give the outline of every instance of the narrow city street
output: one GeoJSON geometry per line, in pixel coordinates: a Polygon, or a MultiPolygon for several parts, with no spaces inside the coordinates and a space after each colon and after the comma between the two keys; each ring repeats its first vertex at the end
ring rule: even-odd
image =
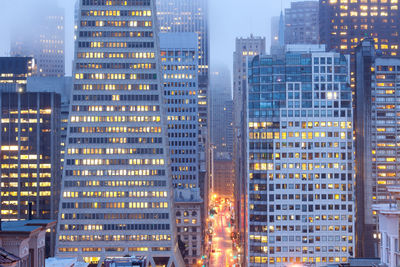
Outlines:
{"type": "Polygon", "coordinates": [[[228,267],[234,266],[234,256],[232,251],[231,228],[230,222],[231,214],[228,207],[224,207],[222,206],[221,210],[215,215],[214,220],[214,235],[212,241],[210,267],[215,267],[230,266],[228,267]]]}

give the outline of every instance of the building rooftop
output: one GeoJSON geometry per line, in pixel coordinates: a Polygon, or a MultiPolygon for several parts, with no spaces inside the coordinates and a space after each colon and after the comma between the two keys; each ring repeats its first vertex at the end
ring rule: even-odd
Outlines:
{"type": "Polygon", "coordinates": [[[286,52],[326,52],[326,46],[324,45],[316,44],[318,45],[306,44],[290,44],[285,47],[286,52]]]}
{"type": "Polygon", "coordinates": [[[88,263],[82,262],[78,262],[77,258],[49,258],[45,260],[45,266],[48,267],[87,267],[88,265],[88,263]]]}
{"type": "Polygon", "coordinates": [[[8,234],[11,232],[20,232],[18,233],[25,232],[29,233],[31,232],[45,228],[45,229],[48,228],[52,227],[56,225],[56,221],[50,220],[21,220],[19,221],[12,221],[2,222],[1,224],[1,228],[0,235],[4,234],[8,234]]]}
{"type": "Polygon", "coordinates": [[[2,263],[3,264],[9,264],[20,261],[21,259],[18,257],[12,254],[1,248],[0,249],[0,267],[2,263]]]}

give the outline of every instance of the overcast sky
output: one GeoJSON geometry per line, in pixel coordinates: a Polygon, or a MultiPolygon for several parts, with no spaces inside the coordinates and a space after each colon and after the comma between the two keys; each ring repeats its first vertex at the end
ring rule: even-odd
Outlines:
{"type": "MultiPolygon", "coordinates": [[[[255,35],[267,37],[267,50],[269,50],[270,22],[272,16],[279,16],[281,8],[281,4],[280,0],[209,0],[210,23],[211,49],[211,65],[225,65],[232,69],[232,55],[234,48],[236,37],[247,37],[252,33],[255,35]]],[[[16,17],[16,14],[24,14],[19,12],[24,6],[23,1],[33,2],[38,0],[0,0],[0,56],[8,56],[9,52],[9,27],[11,23],[23,22],[24,17],[16,17]]],[[[73,56],[73,42],[74,6],[75,0],[51,0],[58,1],[59,5],[66,9],[66,69],[67,75],[71,75],[71,63],[73,56]]],[[[289,0],[283,0],[283,7],[289,6],[291,1],[289,0]]]]}

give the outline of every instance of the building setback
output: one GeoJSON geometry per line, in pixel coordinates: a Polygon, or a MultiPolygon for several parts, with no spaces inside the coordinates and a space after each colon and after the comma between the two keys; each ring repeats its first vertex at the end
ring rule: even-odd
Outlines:
{"type": "Polygon", "coordinates": [[[285,44],[319,44],[319,18],[318,14],[319,10],[319,5],[318,1],[301,1],[299,2],[292,2],[291,7],[285,9],[285,36],[284,40],[285,44]]]}
{"type": "Polygon", "coordinates": [[[105,257],[119,257],[127,255],[147,256],[152,266],[183,266],[182,257],[177,249],[172,182],[168,157],[167,130],[167,119],[164,112],[163,91],[161,84],[161,70],[159,57],[158,30],[156,26],[155,0],[99,1],[81,0],[79,4],[79,21],[75,45],[74,78],[69,120],[59,217],[56,251],[58,257],[80,257],[86,262],[96,264],[103,261],[105,257]],[[92,31],[100,32],[100,35],[92,36],[92,31]]]}
{"type": "Polygon", "coordinates": [[[319,266],[335,262],[347,262],[354,254],[354,218],[355,206],[353,194],[354,174],[353,137],[351,98],[351,90],[349,84],[349,58],[334,52],[327,52],[319,46],[289,46],[284,59],[271,56],[258,56],[249,62],[248,93],[246,104],[247,145],[245,150],[248,156],[246,164],[248,196],[247,238],[249,241],[247,249],[248,266],[262,266],[269,264],[276,266],[286,266],[291,263],[312,262],[319,266]]]}
{"type": "Polygon", "coordinates": [[[198,37],[197,33],[160,33],[160,41],[161,57],[163,73],[165,107],[168,121],[168,134],[169,152],[173,185],[175,190],[175,211],[177,219],[177,229],[178,237],[188,247],[184,257],[186,266],[196,266],[201,257],[202,247],[202,232],[200,216],[202,211],[202,200],[200,196],[199,179],[199,155],[198,150],[199,146],[198,119],[198,50],[197,45],[198,37]],[[193,217],[190,221],[188,217],[193,217]]]}

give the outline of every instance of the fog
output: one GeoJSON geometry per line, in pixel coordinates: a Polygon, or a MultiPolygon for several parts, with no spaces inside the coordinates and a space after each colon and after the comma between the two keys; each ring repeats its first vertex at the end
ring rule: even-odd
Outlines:
{"type": "MultiPolygon", "coordinates": [[[[267,49],[269,48],[270,36],[270,21],[272,16],[279,16],[281,9],[281,2],[278,0],[209,0],[210,24],[209,22],[211,55],[211,65],[224,65],[232,69],[232,54],[234,49],[236,37],[245,37],[251,34],[267,37],[267,49]]],[[[73,52],[74,10],[75,0],[0,0],[1,5],[0,10],[0,56],[9,56],[10,31],[18,24],[24,26],[26,31],[29,32],[29,26],[26,19],[39,13],[39,10],[35,9],[36,4],[40,1],[56,1],[60,7],[65,8],[66,56],[66,69],[67,75],[71,75],[73,52]]],[[[282,0],[282,7],[284,8],[290,5],[291,0],[282,0]]]]}

